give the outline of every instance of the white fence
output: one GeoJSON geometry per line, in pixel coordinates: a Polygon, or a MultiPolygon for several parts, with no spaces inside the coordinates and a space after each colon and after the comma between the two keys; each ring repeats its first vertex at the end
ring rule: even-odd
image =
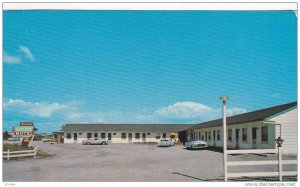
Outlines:
{"type": "Polygon", "coordinates": [[[35,158],[36,158],[37,150],[38,146],[37,146],[32,150],[16,151],[10,151],[10,150],[3,152],[3,158],[7,158],[7,160],[10,160],[10,158],[20,157],[33,156],[35,158]]]}
{"type": "Polygon", "coordinates": [[[236,173],[228,173],[226,167],[225,177],[225,181],[227,181],[227,178],[248,177],[271,177],[278,176],[280,181],[282,181],[282,176],[295,176],[297,175],[297,171],[282,171],[282,165],[285,164],[297,164],[297,160],[282,160],[282,156],[281,149],[277,150],[278,149],[254,149],[250,150],[227,150],[225,154],[229,155],[232,154],[267,154],[269,153],[278,154],[278,160],[255,161],[234,161],[228,162],[227,159],[224,167],[241,166],[247,166],[268,165],[278,165],[278,172],[256,172],[236,173]]]}

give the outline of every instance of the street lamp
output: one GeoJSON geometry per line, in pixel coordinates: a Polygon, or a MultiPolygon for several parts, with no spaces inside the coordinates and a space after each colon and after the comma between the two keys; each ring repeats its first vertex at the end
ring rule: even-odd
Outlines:
{"type": "Polygon", "coordinates": [[[224,180],[227,181],[227,140],[226,133],[227,135],[226,120],[226,101],[230,98],[226,96],[221,96],[220,99],[222,100],[223,104],[222,110],[223,122],[223,151],[224,167],[224,180]]]}
{"type": "Polygon", "coordinates": [[[282,137],[277,137],[279,138],[275,139],[275,141],[277,145],[277,147],[282,147],[282,144],[284,140],[282,139],[280,138],[282,137]]]}
{"type": "Polygon", "coordinates": [[[275,138],[276,145],[277,143],[278,153],[278,169],[279,177],[279,181],[282,181],[282,155],[281,150],[282,144],[284,140],[279,136],[276,140],[275,138]]]}
{"type": "Polygon", "coordinates": [[[220,98],[223,102],[224,105],[226,102],[229,98],[230,97],[225,96],[221,96],[220,98]]]}

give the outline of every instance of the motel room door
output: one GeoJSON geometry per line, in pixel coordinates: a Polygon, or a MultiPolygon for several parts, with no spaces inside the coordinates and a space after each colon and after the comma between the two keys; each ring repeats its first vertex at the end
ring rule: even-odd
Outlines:
{"type": "Polygon", "coordinates": [[[74,133],[74,143],[77,143],[77,133],[74,133]]]}
{"type": "Polygon", "coordinates": [[[216,146],[216,140],[215,142],[216,138],[216,131],[213,131],[213,146],[216,146]]]}
{"type": "Polygon", "coordinates": [[[144,144],[146,141],[146,133],[142,133],[142,138],[144,144]]]}
{"type": "Polygon", "coordinates": [[[112,134],[110,133],[108,133],[108,141],[111,142],[112,134]]]}
{"type": "Polygon", "coordinates": [[[257,129],[258,128],[254,127],[252,129],[252,149],[256,149],[257,147],[256,143],[257,139],[257,129]]]}
{"type": "Polygon", "coordinates": [[[128,143],[132,143],[132,133],[129,133],[128,136],[128,143]]]}
{"type": "Polygon", "coordinates": [[[238,149],[239,149],[239,140],[240,134],[239,136],[240,129],[235,129],[236,145],[235,147],[238,149]]]}

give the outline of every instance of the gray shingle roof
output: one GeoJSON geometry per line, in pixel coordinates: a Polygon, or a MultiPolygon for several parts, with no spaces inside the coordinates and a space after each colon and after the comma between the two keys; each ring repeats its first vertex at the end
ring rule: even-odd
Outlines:
{"type": "Polygon", "coordinates": [[[195,125],[196,124],[65,124],[62,128],[63,131],[66,132],[95,131],[100,131],[104,132],[105,131],[109,131],[111,132],[116,131],[121,132],[119,131],[128,132],[157,132],[176,132],[183,131],[195,125]]]}
{"type": "MultiPolygon", "coordinates": [[[[297,102],[293,102],[291,103],[285,104],[268,108],[255,111],[238,115],[229,117],[227,117],[227,125],[243,123],[255,121],[260,121],[265,120],[265,119],[270,117],[297,106],[297,102]]],[[[214,120],[198,124],[188,129],[189,130],[200,128],[217,126],[221,126],[222,124],[222,118],[220,119],[214,120]]]]}

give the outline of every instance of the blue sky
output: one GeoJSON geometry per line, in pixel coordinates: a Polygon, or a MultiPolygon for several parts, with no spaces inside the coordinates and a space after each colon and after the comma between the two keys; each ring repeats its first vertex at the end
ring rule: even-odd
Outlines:
{"type": "Polygon", "coordinates": [[[71,122],[112,123],[197,123],[222,117],[220,95],[227,95],[231,98],[228,103],[228,114],[233,115],[295,101],[297,88],[297,32],[297,18],[292,11],[222,11],[218,12],[214,11],[3,11],[3,22],[3,129],[9,131],[21,121],[33,121],[41,132],[50,132],[60,129],[61,124],[71,122]]]}

